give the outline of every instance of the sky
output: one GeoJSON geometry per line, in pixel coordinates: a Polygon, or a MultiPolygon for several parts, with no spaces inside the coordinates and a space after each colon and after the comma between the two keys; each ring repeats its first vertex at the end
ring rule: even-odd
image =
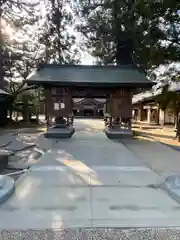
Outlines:
{"type": "Polygon", "coordinates": [[[93,65],[93,62],[95,61],[95,57],[94,59],[90,54],[82,52],[81,53],[81,64],[84,65],[93,65]]]}
{"type": "MultiPolygon", "coordinates": [[[[76,37],[76,45],[78,48],[80,52],[81,58],[81,64],[88,65],[92,65],[95,60],[95,58],[91,56],[88,52],[84,51],[83,52],[80,48],[80,44],[81,45],[83,41],[83,37],[81,33],[74,30],[75,25],[80,23],[80,20],[78,16],[76,16],[75,19],[75,24],[68,29],[70,33],[75,35],[76,37]]],[[[67,6],[67,10],[71,12],[74,15],[73,11],[71,10],[70,6],[67,6]]]]}
{"type": "MultiPolygon", "coordinates": [[[[76,36],[76,47],[78,47],[80,53],[81,59],[80,57],[81,63],[81,64],[88,65],[94,64],[95,58],[90,55],[87,51],[82,51],[80,48],[83,42],[83,38],[82,34],[76,31],[75,32],[74,26],[76,25],[73,25],[68,28],[68,31],[76,36]]],[[[13,40],[13,38],[18,37],[20,41],[20,37],[20,36],[16,35],[16,31],[13,29],[12,29],[10,25],[9,25],[4,21],[2,21],[2,23],[4,27],[5,33],[8,35],[9,39],[9,40],[13,40]]],[[[43,23],[43,19],[45,18],[46,12],[45,5],[44,3],[48,0],[42,0],[39,5],[38,7],[41,15],[41,19],[39,20],[38,25],[34,28],[40,28],[43,23]]],[[[160,67],[160,73],[165,70],[164,67],[160,67]]],[[[72,11],[69,5],[66,8],[67,10],[72,12],[72,11]]],[[[79,23],[80,21],[76,16],[76,19],[75,24],[79,23]]],[[[22,37],[26,40],[25,37],[26,36],[21,36],[22,37]]],[[[36,32],[36,29],[32,31],[36,32]]]]}
{"type": "MultiPolygon", "coordinates": [[[[81,64],[90,65],[92,65],[95,60],[88,52],[83,51],[80,49],[80,45],[82,45],[83,38],[81,33],[77,32],[74,30],[74,26],[72,26],[68,28],[68,31],[76,36],[76,47],[78,47],[80,54],[80,56],[81,64]]],[[[29,40],[25,37],[27,36],[22,36],[22,34],[19,35],[17,31],[9,24],[4,20],[2,22],[4,32],[7,38],[11,41],[18,39],[18,41],[24,41],[29,40]]],[[[42,20],[45,18],[46,14],[45,4],[43,3],[47,0],[44,0],[39,2],[38,9],[40,12],[41,18],[36,26],[34,26],[34,30],[32,31],[36,32],[36,29],[40,28],[42,25],[44,21],[42,20]]],[[[70,7],[67,7],[67,9],[71,11],[70,7]]]]}
{"type": "MultiPolygon", "coordinates": [[[[68,30],[70,34],[74,34],[76,38],[76,47],[78,47],[80,54],[81,58],[80,61],[81,59],[81,64],[86,65],[92,65],[95,60],[95,58],[91,56],[88,52],[83,51],[80,49],[80,45],[81,45],[83,41],[83,37],[82,34],[74,30],[75,25],[76,24],[80,22],[80,21],[76,16],[75,23],[74,25],[73,25],[69,27],[68,26],[68,30]]],[[[44,2],[48,1],[46,0],[42,1],[41,1],[40,5],[40,9],[42,16],[44,16],[45,18],[46,12],[45,6],[44,2]]],[[[68,4],[66,7],[66,10],[70,11],[73,14],[71,7],[68,4]]]]}
{"type": "Polygon", "coordinates": [[[76,46],[78,49],[80,53],[81,59],[81,64],[84,65],[92,65],[95,60],[95,58],[90,55],[87,51],[83,51],[80,49],[80,45],[82,44],[83,39],[82,34],[79,33],[74,31],[73,27],[68,29],[70,30],[69,31],[70,33],[75,35],[76,37],[76,46]]]}

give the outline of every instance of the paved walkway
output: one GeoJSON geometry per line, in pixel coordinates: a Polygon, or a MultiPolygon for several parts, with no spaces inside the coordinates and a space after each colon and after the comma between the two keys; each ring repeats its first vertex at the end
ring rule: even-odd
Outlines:
{"type": "Polygon", "coordinates": [[[147,137],[151,138],[155,140],[168,145],[174,149],[180,151],[180,141],[179,143],[176,139],[175,141],[174,138],[176,134],[174,130],[174,128],[170,127],[165,127],[162,129],[160,129],[156,126],[146,126],[146,128],[145,129],[139,125],[134,128],[134,129],[137,134],[143,135],[147,137]]]}
{"type": "Polygon", "coordinates": [[[158,141],[142,137],[137,138],[139,139],[131,140],[124,140],[122,141],[127,148],[139,159],[148,167],[161,176],[162,182],[167,176],[176,174],[180,175],[180,153],[167,145],[163,144],[158,141]]]}
{"type": "MultiPolygon", "coordinates": [[[[45,139],[41,136],[39,140],[39,145],[46,151],[37,164],[32,167],[30,172],[20,177],[17,181],[17,187],[16,192],[13,197],[0,208],[0,228],[19,228],[23,229],[30,228],[40,229],[49,228],[86,227],[163,227],[178,226],[180,219],[180,213],[179,204],[174,200],[164,191],[158,186],[162,179],[156,172],[152,171],[145,160],[146,156],[145,152],[148,151],[149,156],[155,149],[138,147],[133,149],[129,147],[132,143],[124,143],[108,140],[102,131],[103,126],[103,122],[99,120],[78,120],[76,123],[76,133],[71,139],[59,141],[45,139]],[[142,151],[144,155],[137,155],[138,151],[142,151]]],[[[174,154],[171,152],[171,160],[174,154]]]]}

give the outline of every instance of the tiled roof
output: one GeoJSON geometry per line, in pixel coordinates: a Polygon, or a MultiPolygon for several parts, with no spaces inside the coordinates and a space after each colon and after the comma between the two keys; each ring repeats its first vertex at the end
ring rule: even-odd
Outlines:
{"type": "Polygon", "coordinates": [[[152,86],[152,82],[147,79],[144,73],[139,71],[138,69],[130,65],[126,66],[114,65],[116,66],[108,65],[104,66],[90,65],[73,65],[45,64],[32,76],[28,78],[27,83],[30,84],[56,84],[61,85],[78,86],[93,86],[100,85],[104,86],[105,84],[109,86],[120,86],[124,85],[131,86],[132,84],[135,86],[152,86]]]}
{"type": "MultiPolygon", "coordinates": [[[[150,91],[148,91],[134,95],[132,100],[133,104],[135,104],[142,101],[146,100],[151,99],[156,96],[160,94],[161,94],[162,90],[162,88],[158,88],[158,89],[155,88],[150,91]]],[[[180,91],[180,82],[174,82],[169,86],[169,90],[172,91],[180,91]]]]}
{"type": "Polygon", "coordinates": [[[3,95],[8,95],[10,94],[4,91],[5,90],[0,89],[0,94],[3,95]]]}

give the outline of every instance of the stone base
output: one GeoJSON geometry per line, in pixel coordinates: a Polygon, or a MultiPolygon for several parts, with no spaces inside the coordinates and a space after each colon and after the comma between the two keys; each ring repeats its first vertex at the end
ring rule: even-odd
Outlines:
{"type": "Polygon", "coordinates": [[[56,128],[58,127],[52,128],[48,128],[46,133],[43,135],[47,138],[68,138],[72,137],[73,133],[74,135],[75,129],[71,126],[63,128],[56,128]]]}
{"type": "Polygon", "coordinates": [[[116,128],[112,128],[106,127],[104,131],[107,137],[111,139],[116,139],[129,137],[132,138],[133,136],[133,131],[128,129],[116,128]]]}
{"type": "Polygon", "coordinates": [[[161,184],[161,188],[169,193],[170,196],[176,201],[180,204],[180,176],[178,175],[170,175],[172,176],[168,176],[163,184],[161,184]]]}
{"type": "Polygon", "coordinates": [[[11,155],[11,152],[5,150],[1,150],[0,153],[0,171],[3,171],[6,167],[7,169],[9,159],[9,155],[11,155]]]}
{"type": "Polygon", "coordinates": [[[53,128],[66,128],[69,127],[65,124],[55,124],[53,128]]]}
{"type": "Polygon", "coordinates": [[[6,176],[0,175],[0,204],[3,203],[9,199],[13,193],[15,189],[15,183],[13,179],[14,178],[9,177],[11,176],[6,176]]]}

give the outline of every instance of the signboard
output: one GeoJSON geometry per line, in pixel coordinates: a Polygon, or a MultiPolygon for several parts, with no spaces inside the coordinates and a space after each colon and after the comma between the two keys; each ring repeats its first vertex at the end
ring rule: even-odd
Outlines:
{"type": "Polygon", "coordinates": [[[83,105],[83,108],[86,109],[94,109],[94,105],[83,105]]]}
{"type": "Polygon", "coordinates": [[[54,110],[59,110],[60,108],[59,103],[54,103],[54,110]]]}
{"type": "Polygon", "coordinates": [[[60,108],[63,109],[65,108],[65,104],[64,103],[60,103],[60,108]]]}
{"type": "Polygon", "coordinates": [[[58,110],[63,109],[65,108],[65,104],[63,103],[54,103],[54,110],[58,110]]]}

